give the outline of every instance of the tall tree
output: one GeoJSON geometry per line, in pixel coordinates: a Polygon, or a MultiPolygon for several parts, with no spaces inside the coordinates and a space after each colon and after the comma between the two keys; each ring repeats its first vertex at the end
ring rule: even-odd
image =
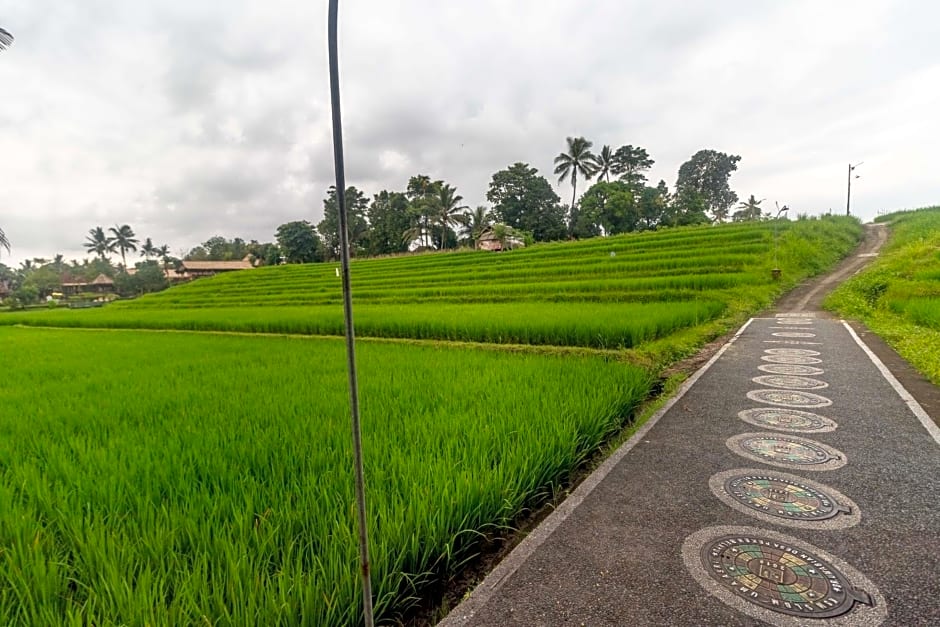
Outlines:
{"type": "Polygon", "coordinates": [[[586,191],[581,200],[579,216],[579,221],[575,226],[575,233],[579,238],[599,234],[598,227],[602,227],[607,235],[611,235],[638,230],[639,216],[633,190],[630,185],[622,181],[610,183],[599,181],[586,191]]]}
{"type": "Polygon", "coordinates": [[[151,257],[158,257],[158,249],[154,245],[151,238],[149,236],[141,247],[139,252],[142,257],[149,261],[151,257]]]}
{"type": "Polygon", "coordinates": [[[760,205],[763,200],[758,200],[752,193],[746,202],[739,202],[738,209],[732,216],[732,220],[736,222],[743,221],[753,221],[760,220],[762,213],[760,205]]]}
{"type": "Polygon", "coordinates": [[[133,231],[130,226],[125,224],[108,228],[110,233],[109,242],[113,250],[119,250],[122,258],[122,265],[125,271],[127,270],[125,253],[129,250],[136,251],[138,242],[133,231]]]}
{"type": "Polygon", "coordinates": [[[370,227],[365,247],[368,255],[380,255],[404,252],[408,250],[409,242],[404,241],[404,233],[414,226],[414,220],[408,210],[409,206],[408,198],[403,193],[384,190],[375,195],[367,211],[367,217],[370,227]]]}
{"type": "Polygon", "coordinates": [[[83,245],[90,253],[95,253],[101,260],[106,260],[109,253],[114,252],[111,242],[101,226],[97,226],[89,230],[89,234],[86,239],[83,245]]]}
{"type": "Polygon", "coordinates": [[[276,233],[276,239],[287,263],[309,263],[320,260],[320,240],[314,227],[307,221],[302,221],[294,221],[283,224],[278,227],[276,233]]]}
{"type": "Polygon", "coordinates": [[[413,223],[412,227],[404,234],[403,238],[409,244],[415,240],[420,239],[425,247],[431,246],[431,226],[435,211],[435,198],[438,194],[439,188],[443,185],[443,181],[432,181],[429,176],[420,174],[410,178],[407,186],[406,195],[410,203],[409,210],[413,223]]]}
{"type": "Polygon", "coordinates": [[[171,259],[170,250],[169,245],[165,244],[156,249],[155,254],[161,261],[164,273],[165,275],[167,273],[167,269],[171,259]]]}
{"type": "Polygon", "coordinates": [[[434,207],[434,216],[437,222],[441,227],[441,242],[440,247],[445,249],[447,242],[447,232],[448,228],[462,223],[461,218],[464,210],[469,209],[468,206],[460,204],[463,199],[461,195],[456,194],[456,189],[448,184],[441,184],[437,191],[437,195],[433,198],[432,203],[434,207]]]}
{"type": "Polygon", "coordinates": [[[646,180],[645,172],[655,163],[649,156],[646,150],[638,146],[626,145],[621,147],[614,153],[612,171],[621,180],[633,186],[639,186],[645,184],[646,180]]]}
{"type": "Polygon", "coordinates": [[[598,179],[604,178],[606,182],[610,183],[610,174],[614,169],[616,165],[614,154],[611,150],[610,146],[604,145],[596,158],[597,173],[598,179]]]}
{"type": "MultiPolygon", "coordinates": [[[[364,193],[353,186],[346,188],[345,196],[347,213],[348,238],[350,249],[350,254],[355,256],[359,243],[367,233],[368,223],[365,216],[368,205],[368,200],[364,193]]],[[[330,259],[336,259],[340,257],[339,212],[335,186],[330,186],[327,196],[324,200],[324,219],[316,226],[326,250],[326,256],[330,259]]]]}
{"type": "Polygon", "coordinates": [[[583,137],[573,138],[569,136],[566,140],[568,148],[567,152],[562,152],[554,159],[555,167],[554,173],[559,176],[559,183],[570,177],[573,193],[571,207],[574,208],[576,199],[577,178],[579,173],[583,176],[586,182],[596,174],[596,159],[590,150],[593,144],[583,137]]]}
{"type": "Polygon", "coordinates": [[[730,189],[729,182],[731,174],[736,170],[741,157],[707,149],[699,151],[680,167],[676,185],[676,195],[681,197],[691,192],[699,194],[706,210],[711,213],[713,222],[721,222],[727,218],[729,209],[738,199],[737,194],[730,189]]]}
{"type": "Polygon", "coordinates": [[[478,205],[474,210],[466,212],[462,224],[464,228],[464,233],[471,246],[475,247],[477,242],[484,231],[490,227],[493,223],[492,215],[489,209],[483,205],[478,205]]]}
{"type": "Polygon", "coordinates": [[[545,241],[563,239],[566,235],[566,228],[564,218],[564,208],[559,204],[560,200],[548,180],[538,174],[538,170],[525,163],[518,162],[493,174],[486,196],[487,200],[493,204],[493,216],[496,221],[515,229],[531,232],[534,241],[545,241]]]}
{"type": "Polygon", "coordinates": [[[2,229],[0,229],[0,248],[5,248],[9,254],[11,249],[9,240],[2,229]]]}

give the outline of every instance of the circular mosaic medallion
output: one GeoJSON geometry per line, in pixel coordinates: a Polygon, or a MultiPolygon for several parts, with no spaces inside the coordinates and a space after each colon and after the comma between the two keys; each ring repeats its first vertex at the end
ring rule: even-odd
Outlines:
{"type": "Polygon", "coordinates": [[[796,538],[769,530],[750,527],[719,526],[707,528],[692,534],[683,542],[682,556],[687,569],[705,590],[731,607],[764,623],[784,627],[808,624],[807,619],[827,619],[825,624],[841,627],[852,625],[878,625],[887,618],[887,609],[884,597],[869,579],[839,558],[796,538]]]}
{"type": "Polygon", "coordinates": [[[734,452],[749,459],[784,468],[800,468],[806,470],[832,470],[843,466],[847,462],[842,452],[816,441],[796,436],[770,433],[746,433],[730,437],[725,444],[734,452]]]}
{"type": "Polygon", "coordinates": [[[761,371],[774,374],[805,376],[819,375],[824,374],[824,370],[813,366],[793,364],[762,364],[757,367],[761,371]]]}
{"type": "Polygon", "coordinates": [[[830,432],[837,428],[837,423],[825,417],[813,413],[790,409],[767,407],[743,410],[737,414],[744,421],[755,426],[764,427],[776,430],[801,433],[830,432]]]}
{"type": "Polygon", "coordinates": [[[772,335],[777,337],[800,338],[809,338],[816,337],[816,334],[807,332],[783,331],[771,333],[772,335]]]}
{"type": "Polygon", "coordinates": [[[744,505],[755,510],[785,519],[815,521],[826,520],[842,514],[849,514],[853,509],[839,503],[823,489],[816,488],[801,480],[797,480],[772,473],[736,473],[724,481],[723,488],[726,493],[744,505]]]}
{"type": "Polygon", "coordinates": [[[772,348],[770,349],[765,349],[764,353],[775,355],[786,355],[809,356],[819,356],[821,352],[808,349],[786,348],[772,348]]]}
{"type": "Polygon", "coordinates": [[[771,363],[792,364],[796,364],[805,365],[822,363],[822,360],[815,357],[796,355],[780,354],[762,355],[760,359],[771,363]]]}
{"type": "Polygon", "coordinates": [[[829,399],[812,393],[796,390],[789,390],[767,389],[765,390],[756,390],[747,392],[747,397],[754,401],[779,406],[810,409],[828,406],[833,402],[829,399]]]}
{"type": "Polygon", "coordinates": [[[765,375],[752,378],[755,383],[771,387],[802,390],[805,389],[820,389],[828,387],[829,384],[823,381],[806,377],[789,375],[781,375],[774,374],[770,375],[765,375]]]}
{"type": "Polygon", "coordinates": [[[717,498],[734,509],[771,523],[807,529],[843,529],[856,525],[861,519],[857,506],[849,499],[831,487],[800,477],[783,472],[749,469],[736,469],[717,473],[709,479],[709,487],[717,498]]]}

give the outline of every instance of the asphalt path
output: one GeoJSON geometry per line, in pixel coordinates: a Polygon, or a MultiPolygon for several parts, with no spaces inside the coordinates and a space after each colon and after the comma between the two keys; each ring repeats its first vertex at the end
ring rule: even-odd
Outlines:
{"type": "Polygon", "coordinates": [[[441,623],[446,626],[569,625],[940,625],[940,430],[847,324],[800,310],[752,320],[685,384],[676,396],[548,517],[441,623]]]}

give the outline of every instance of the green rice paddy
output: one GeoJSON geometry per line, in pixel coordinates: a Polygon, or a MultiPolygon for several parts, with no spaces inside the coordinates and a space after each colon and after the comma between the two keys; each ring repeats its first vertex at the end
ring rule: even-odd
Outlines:
{"type": "MultiPolygon", "coordinates": [[[[255,269],[194,282],[155,295],[90,311],[52,310],[0,316],[0,338],[7,356],[0,411],[0,623],[12,625],[354,625],[361,621],[345,363],[341,333],[339,282],[331,265],[255,269]]],[[[669,342],[687,343],[690,349],[768,303],[781,289],[833,263],[853,247],[861,230],[854,220],[831,219],[782,224],[777,255],[784,281],[770,280],[774,252],[772,230],[767,224],[682,229],[545,246],[499,254],[469,252],[354,261],[353,278],[359,336],[359,355],[375,602],[381,620],[393,621],[422,595],[426,583],[449,578],[473,553],[481,536],[510,528],[521,513],[546,501],[603,442],[624,427],[674,353],[669,342]]]]}

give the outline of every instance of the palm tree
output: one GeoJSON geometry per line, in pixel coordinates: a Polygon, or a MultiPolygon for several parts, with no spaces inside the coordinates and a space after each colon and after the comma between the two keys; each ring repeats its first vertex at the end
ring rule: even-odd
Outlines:
{"type": "Polygon", "coordinates": [[[125,254],[126,250],[137,251],[136,245],[138,242],[133,231],[130,226],[125,224],[120,226],[110,227],[109,232],[113,235],[108,239],[113,251],[115,249],[120,251],[122,258],[122,265],[126,271],[126,259],[125,254]]]}
{"type": "Polygon", "coordinates": [[[596,171],[596,157],[589,151],[593,143],[582,137],[573,138],[567,137],[568,153],[562,152],[553,160],[556,165],[554,173],[559,175],[559,184],[569,177],[573,188],[572,211],[575,205],[577,177],[579,171],[587,181],[593,177],[596,171]]]}
{"type": "Polygon", "coordinates": [[[487,207],[483,205],[478,205],[475,209],[464,214],[462,222],[464,227],[464,231],[470,240],[471,246],[475,247],[477,241],[483,232],[493,224],[493,220],[492,215],[487,207]]]}
{"type": "Polygon", "coordinates": [[[606,145],[602,147],[600,152],[595,158],[595,162],[597,169],[597,175],[599,179],[603,177],[609,184],[609,176],[611,172],[615,167],[616,163],[614,158],[614,154],[610,147],[606,145]]]}
{"type": "Polygon", "coordinates": [[[147,237],[144,243],[141,247],[139,252],[141,256],[148,260],[152,257],[158,257],[158,250],[153,244],[151,238],[147,237]]]}
{"type": "Polygon", "coordinates": [[[752,194],[747,201],[739,203],[738,208],[739,210],[735,212],[732,218],[735,221],[741,221],[760,220],[762,213],[760,204],[765,199],[757,200],[753,194],[752,194]]]}
{"type": "Polygon", "coordinates": [[[10,244],[8,239],[2,229],[0,229],[0,247],[5,248],[9,254],[11,250],[10,244]]]}
{"type": "Polygon", "coordinates": [[[14,42],[14,37],[9,32],[2,28],[0,28],[0,50],[6,49],[14,42]]]}
{"type": "Polygon", "coordinates": [[[434,207],[434,213],[437,221],[441,226],[442,232],[441,249],[446,248],[446,241],[447,229],[449,226],[459,224],[461,221],[462,212],[470,207],[458,204],[463,200],[462,196],[456,194],[456,189],[448,184],[444,184],[439,187],[438,193],[432,200],[434,207]]]}
{"type": "Polygon", "coordinates": [[[169,245],[165,244],[160,247],[156,249],[154,254],[161,259],[163,266],[164,274],[166,274],[170,259],[170,250],[169,245]]]}
{"type": "Polygon", "coordinates": [[[89,230],[89,235],[86,239],[84,246],[88,251],[97,255],[104,261],[108,253],[115,252],[111,244],[102,227],[98,226],[89,230]]]}

